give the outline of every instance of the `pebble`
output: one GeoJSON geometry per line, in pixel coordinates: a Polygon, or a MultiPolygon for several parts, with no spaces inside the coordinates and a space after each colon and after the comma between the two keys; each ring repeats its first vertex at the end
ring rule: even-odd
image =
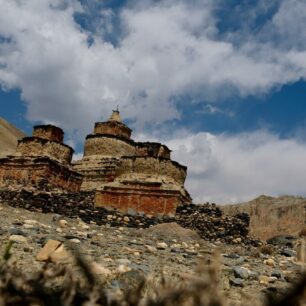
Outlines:
{"type": "Polygon", "coordinates": [[[84,223],[81,227],[82,230],[89,230],[90,228],[91,227],[85,224],[84,223]]]}
{"type": "Polygon", "coordinates": [[[38,221],[30,219],[26,219],[25,221],[24,219],[24,224],[34,225],[38,225],[40,223],[38,221]]]}
{"type": "Polygon", "coordinates": [[[22,243],[27,242],[27,240],[24,236],[20,235],[11,235],[9,238],[10,241],[19,242],[17,243],[22,243]]]}
{"type": "Polygon", "coordinates": [[[145,247],[147,250],[148,251],[152,253],[157,253],[157,249],[153,246],[147,245],[145,245],[145,247]]]}
{"type": "Polygon", "coordinates": [[[189,246],[186,242],[182,242],[182,244],[181,244],[183,248],[188,248],[189,246]]]}
{"type": "Polygon", "coordinates": [[[258,278],[259,283],[263,285],[268,285],[269,281],[269,277],[265,275],[260,275],[258,278]]]}
{"type": "Polygon", "coordinates": [[[169,247],[168,246],[165,242],[158,242],[156,248],[160,250],[164,250],[169,247]]]}
{"type": "Polygon", "coordinates": [[[66,220],[62,219],[60,221],[59,219],[59,223],[58,221],[60,227],[62,228],[66,228],[68,226],[68,222],[66,220]]]}
{"type": "Polygon", "coordinates": [[[76,238],[73,238],[68,240],[73,243],[79,244],[82,242],[80,240],[76,238]]]}
{"type": "Polygon", "coordinates": [[[267,266],[275,267],[275,265],[276,265],[274,260],[271,258],[264,260],[264,264],[269,265],[267,266]]]}
{"type": "Polygon", "coordinates": [[[128,272],[132,270],[131,268],[123,264],[119,265],[117,268],[117,272],[121,274],[124,273],[128,272]]]}
{"type": "Polygon", "coordinates": [[[230,279],[230,285],[237,287],[244,287],[243,280],[240,278],[233,278],[235,279],[230,279]]]}
{"type": "Polygon", "coordinates": [[[34,225],[30,224],[25,224],[22,226],[26,229],[32,229],[36,228],[34,225]]]}
{"type": "Polygon", "coordinates": [[[126,216],[123,218],[124,223],[125,222],[129,222],[130,220],[130,218],[126,216]]]}
{"type": "Polygon", "coordinates": [[[282,278],[282,274],[279,270],[275,270],[271,272],[271,276],[274,277],[278,278],[276,279],[281,279],[282,278]]]}
{"type": "Polygon", "coordinates": [[[250,274],[250,270],[244,267],[234,267],[233,272],[234,270],[234,274],[236,278],[248,279],[250,274]]]}

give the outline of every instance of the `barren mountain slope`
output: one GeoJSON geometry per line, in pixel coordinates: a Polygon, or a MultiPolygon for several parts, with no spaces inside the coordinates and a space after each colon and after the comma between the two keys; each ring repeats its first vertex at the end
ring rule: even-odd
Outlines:
{"type": "Polygon", "coordinates": [[[226,205],[219,207],[227,214],[233,215],[240,212],[247,212],[250,216],[250,234],[258,238],[265,240],[277,235],[295,235],[305,229],[306,211],[306,198],[290,196],[272,197],[263,195],[253,200],[245,203],[230,205],[226,205]]]}
{"type": "Polygon", "coordinates": [[[25,134],[14,126],[12,125],[4,119],[0,117],[0,157],[3,157],[10,154],[14,153],[15,151],[18,139],[20,139],[25,136],[25,134]]]}

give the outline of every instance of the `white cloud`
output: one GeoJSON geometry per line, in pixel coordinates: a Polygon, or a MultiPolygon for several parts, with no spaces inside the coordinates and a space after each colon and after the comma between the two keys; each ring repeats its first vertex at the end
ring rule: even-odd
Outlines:
{"type": "Polygon", "coordinates": [[[220,204],[246,201],[262,194],[273,195],[305,195],[306,165],[303,161],[306,155],[306,144],[293,139],[280,139],[278,136],[265,131],[259,131],[252,133],[244,133],[232,136],[226,135],[214,135],[206,133],[189,134],[185,132],[176,134],[175,138],[164,141],[173,150],[172,155],[173,159],[188,166],[188,174],[186,184],[187,188],[191,193],[195,202],[214,201],[220,204]]]}
{"type": "MultiPolygon", "coordinates": [[[[120,21],[124,28],[124,34],[115,47],[96,35],[94,44],[89,46],[87,41],[89,34],[82,30],[73,17],[74,13],[83,9],[78,1],[74,0],[18,0],[0,0],[0,35],[6,38],[6,43],[0,44],[0,84],[5,88],[20,88],[24,99],[28,105],[28,119],[57,123],[79,139],[89,130],[95,120],[106,117],[114,106],[119,104],[126,118],[135,119],[138,126],[148,122],[156,124],[179,116],[173,97],[187,94],[195,100],[207,99],[214,100],[220,97],[229,95],[233,92],[243,95],[265,93],[274,87],[304,78],[306,74],[306,54],[301,43],[290,48],[281,44],[270,43],[274,37],[286,37],[288,43],[295,44],[295,35],[304,42],[304,30],[296,28],[306,16],[306,3],[301,0],[282,1],[279,10],[263,30],[262,35],[247,36],[242,39],[239,45],[232,43],[229,37],[221,39],[215,25],[216,19],[213,13],[216,1],[133,1],[121,12],[120,21]]],[[[101,13],[101,25],[105,25],[105,32],[112,32],[112,12],[108,9],[101,13]]]]}

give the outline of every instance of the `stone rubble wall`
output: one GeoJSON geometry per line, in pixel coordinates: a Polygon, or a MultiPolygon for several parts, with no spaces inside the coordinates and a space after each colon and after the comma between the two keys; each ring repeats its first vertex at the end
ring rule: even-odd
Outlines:
{"type": "Polygon", "coordinates": [[[254,200],[246,203],[233,205],[219,206],[226,214],[233,215],[243,211],[250,215],[250,234],[255,237],[264,240],[271,238],[278,235],[296,235],[301,231],[306,228],[306,198],[284,196],[277,198],[264,196],[260,196],[254,200]]]}
{"type": "Polygon", "coordinates": [[[135,212],[130,212],[126,214],[116,210],[109,211],[103,207],[94,207],[94,192],[61,193],[49,192],[40,192],[27,190],[11,191],[0,191],[0,204],[5,204],[13,207],[26,209],[34,212],[51,213],[55,213],[70,218],[79,218],[88,224],[93,222],[99,225],[108,225],[112,227],[121,226],[140,228],[146,228],[161,223],[177,222],[182,227],[195,230],[203,239],[211,241],[218,241],[228,243],[240,243],[257,245],[258,241],[249,237],[248,230],[249,217],[245,214],[240,214],[236,216],[225,216],[220,209],[214,205],[208,203],[199,205],[184,205],[177,208],[175,216],[169,216],[165,215],[156,217],[135,212]]]}
{"type": "Polygon", "coordinates": [[[26,137],[19,141],[16,151],[16,155],[21,156],[47,156],[58,161],[59,162],[65,164],[65,165],[70,164],[72,158],[73,150],[72,148],[66,145],[57,142],[44,139],[36,137],[26,137]]]}

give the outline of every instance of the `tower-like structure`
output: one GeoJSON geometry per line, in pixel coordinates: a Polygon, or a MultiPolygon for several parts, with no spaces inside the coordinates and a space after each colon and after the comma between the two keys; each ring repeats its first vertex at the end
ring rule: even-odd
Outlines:
{"type": "Polygon", "coordinates": [[[73,149],[69,146],[63,143],[64,134],[61,128],[51,125],[40,125],[34,127],[32,137],[25,137],[19,141],[14,155],[0,159],[0,187],[4,188],[9,187],[34,187],[40,189],[56,189],[74,192],[79,191],[82,181],[82,176],[71,168],[71,162],[73,153],[73,149]]]}
{"type": "Polygon", "coordinates": [[[96,190],[96,195],[95,200],[96,206],[100,206],[117,209],[124,211],[133,210],[140,212],[149,213],[154,215],[174,213],[177,206],[182,203],[188,203],[192,201],[184,186],[187,168],[171,160],[170,156],[171,152],[167,146],[160,143],[152,142],[136,142],[131,139],[132,130],[123,123],[118,110],[115,110],[107,121],[95,123],[93,134],[87,135],[84,148],[84,156],[82,160],[74,163],[74,169],[83,175],[83,181],[81,189],[87,191],[96,190]]]}

